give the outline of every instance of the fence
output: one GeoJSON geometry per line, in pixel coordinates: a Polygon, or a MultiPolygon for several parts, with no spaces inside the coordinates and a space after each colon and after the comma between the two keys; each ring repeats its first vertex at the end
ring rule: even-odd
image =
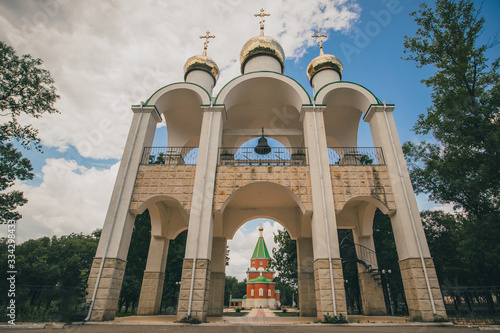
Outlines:
{"type": "Polygon", "coordinates": [[[145,147],[143,153],[141,164],[155,164],[178,165],[196,165],[198,154],[198,147],[145,147]]]}
{"type": "Polygon", "coordinates": [[[329,161],[330,165],[385,165],[385,160],[383,155],[382,148],[378,147],[329,147],[328,149],[329,161]]]}
{"type": "Polygon", "coordinates": [[[279,147],[270,147],[265,150],[266,154],[258,154],[253,147],[221,147],[219,150],[219,165],[303,165],[308,165],[307,150],[305,147],[291,147],[287,148],[279,147]]]}
{"type": "Polygon", "coordinates": [[[447,314],[452,319],[461,323],[493,323],[500,324],[500,286],[488,286],[486,287],[443,287],[442,292],[447,314]]]}

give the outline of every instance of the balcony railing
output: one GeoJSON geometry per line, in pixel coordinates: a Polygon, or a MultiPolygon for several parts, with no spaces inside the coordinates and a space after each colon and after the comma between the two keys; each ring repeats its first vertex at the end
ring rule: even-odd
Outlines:
{"type": "Polygon", "coordinates": [[[308,165],[307,150],[305,147],[291,147],[287,148],[281,147],[271,147],[269,153],[264,155],[258,154],[255,152],[253,147],[240,147],[236,148],[232,147],[221,147],[219,150],[219,165],[308,165]]]}
{"type": "Polygon", "coordinates": [[[176,165],[195,165],[197,161],[198,153],[198,147],[145,147],[141,161],[141,164],[153,164],[176,165]]]}
{"type": "Polygon", "coordinates": [[[385,165],[385,160],[383,155],[382,148],[378,147],[328,147],[329,163],[331,165],[385,165]]]}

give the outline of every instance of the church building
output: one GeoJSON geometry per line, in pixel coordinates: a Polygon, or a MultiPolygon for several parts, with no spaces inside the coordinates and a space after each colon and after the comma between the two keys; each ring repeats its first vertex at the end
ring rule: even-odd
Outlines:
{"type": "Polygon", "coordinates": [[[263,228],[261,225],[259,228],[260,235],[250,261],[250,266],[247,270],[247,293],[243,299],[230,299],[230,306],[241,306],[245,308],[273,308],[280,305],[280,291],[275,289],[275,283],[273,282],[274,270],[268,266],[271,257],[270,257],[263,235],[263,228]]]}

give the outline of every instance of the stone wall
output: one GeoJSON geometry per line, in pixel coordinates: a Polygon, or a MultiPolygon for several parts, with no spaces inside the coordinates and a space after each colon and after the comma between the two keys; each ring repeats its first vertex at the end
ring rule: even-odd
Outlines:
{"type": "Polygon", "coordinates": [[[383,203],[390,210],[395,210],[395,205],[394,198],[388,172],[386,166],[356,165],[358,166],[344,166],[332,165],[330,168],[335,205],[335,209],[337,213],[341,211],[346,203],[351,199],[357,197],[372,197],[383,203]]]}
{"type": "Polygon", "coordinates": [[[266,181],[284,186],[297,196],[304,206],[306,210],[311,210],[312,206],[310,182],[309,167],[305,166],[218,166],[215,190],[214,205],[214,210],[220,210],[227,198],[238,189],[248,184],[260,181],[266,181]]]}
{"type": "Polygon", "coordinates": [[[144,202],[149,199],[156,196],[168,196],[177,199],[181,204],[184,209],[188,212],[190,212],[196,165],[141,165],[138,172],[133,193],[130,209],[135,210],[144,202]]]}

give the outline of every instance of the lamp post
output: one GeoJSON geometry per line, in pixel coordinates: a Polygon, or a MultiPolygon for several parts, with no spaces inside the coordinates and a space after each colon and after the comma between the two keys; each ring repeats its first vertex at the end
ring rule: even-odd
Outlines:
{"type": "Polygon", "coordinates": [[[176,312],[177,312],[179,301],[180,291],[180,287],[181,283],[182,282],[179,281],[175,282],[176,288],[176,312]]]}
{"type": "Polygon", "coordinates": [[[389,276],[387,276],[393,272],[390,269],[386,271],[384,268],[382,271],[382,273],[384,276],[385,281],[387,289],[387,293],[390,307],[391,315],[394,315],[395,311],[394,310],[394,305],[392,300],[390,287],[389,280],[389,276]]]}

